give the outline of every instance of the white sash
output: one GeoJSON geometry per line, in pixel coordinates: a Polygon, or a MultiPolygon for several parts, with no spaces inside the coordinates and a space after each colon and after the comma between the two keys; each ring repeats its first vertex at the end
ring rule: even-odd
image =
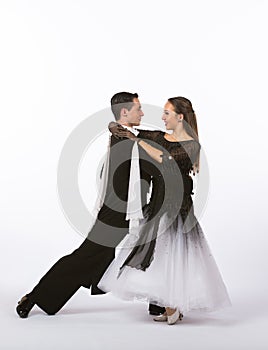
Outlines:
{"type": "MultiPolygon", "coordinates": [[[[131,158],[130,174],[129,181],[128,194],[128,198],[126,214],[126,220],[130,220],[129,227],[132,228],[139,226],[139,220],[144,218],[142,213],[141,192],[140,171],[139,156],[139,152],[137,142],[134,142],[131,158]]],[[[108,177],[109,167],[110,145],[110,137],[109,142],[106,154],[101,177],[100,186],[95,204],[93,211],[94,223],[96,220],[99,212],[103,204],[107,188],[108,177]]],[[[139,131],[129,127],[123,126],[137,136],[139,131]]]]}

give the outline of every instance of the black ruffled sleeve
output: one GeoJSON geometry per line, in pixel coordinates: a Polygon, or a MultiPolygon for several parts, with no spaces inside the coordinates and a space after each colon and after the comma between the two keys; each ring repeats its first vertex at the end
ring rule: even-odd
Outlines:
{"type": "Polygon", "coordinates": [[[153,141],[157,143],[159,136],[164,133],[163,132],[159,130],[152,131],[150,130],[139,130],[138,138],[140,138],[144,140],[145,141],[153,141]]]}
{"type": "Polygon", "coordinates": [[[194,164],[198,161],[199,154],[201,146],[200,146],[199,142],[198,142],[194,140],[190,140],[188,141],[183,141],[178,144],[177,143],[172,147],[171,148],[169,152],[167,150],[163,155],[163,165],[165,168],[169,166],[169,164],[173,164],[174,159],[180,170],[181,171],[186,174],[190,172],[193,168],[194,164]]]}

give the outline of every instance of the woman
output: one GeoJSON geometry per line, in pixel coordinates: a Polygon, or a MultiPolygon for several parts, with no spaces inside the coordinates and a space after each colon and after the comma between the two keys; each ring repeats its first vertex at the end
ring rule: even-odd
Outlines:
{"type": "Polygon", "coordinates": [[[169,325],[174,324],[183,317],[183,313],[195,309],[213,310],[230,304],[230,300],[223,281],[199,223],[194,215],[191,196],[193,188],[191,174],[199,171],[199,161],[200,145],[198,141],[198,131],[196,117],[190,101],[182,96],[168,99],[164,107],[163,120],[167,130],[171,130],[171,134],[160,131],[147,131],[141,130],[138,138],[130,132],[119,126],[115,132],[117,136],[129,138],[138,143],[142,157],[150,156],[153,165],[159,169],[161,173],[153,174],[153,189],[146,217],[135,235],[130,234],[123,243],[123,248],[117,257],[109,267],[97,287],[110,292],[126,300],[136,299],[153,301],[157,305],[165,307],[165,313],[153,319],[157,321],[166,321],[169,325]]]}

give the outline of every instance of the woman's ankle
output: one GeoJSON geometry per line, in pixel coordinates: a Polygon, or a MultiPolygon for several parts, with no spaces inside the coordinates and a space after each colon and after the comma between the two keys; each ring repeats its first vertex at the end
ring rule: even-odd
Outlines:
{"type": "Polygon", "coordinates": [[[167,316],[170,316],[176,312],[176,309],[171,308],[169,307],[164,308],[166,309],[166,312],[165,312],[167,316]]]}

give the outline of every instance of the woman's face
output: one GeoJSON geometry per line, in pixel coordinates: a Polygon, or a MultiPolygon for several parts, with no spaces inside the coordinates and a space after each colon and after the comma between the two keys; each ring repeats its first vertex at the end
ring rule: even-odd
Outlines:
{"type": "Polygon", "coordinates": [[[167,102],[164,107],[164,109],[162,119],[164,122],[167,130],[174,130],[178,124],[179,115],[174,111],[174,109],[173,105],[169,102],[167,102]]]}

